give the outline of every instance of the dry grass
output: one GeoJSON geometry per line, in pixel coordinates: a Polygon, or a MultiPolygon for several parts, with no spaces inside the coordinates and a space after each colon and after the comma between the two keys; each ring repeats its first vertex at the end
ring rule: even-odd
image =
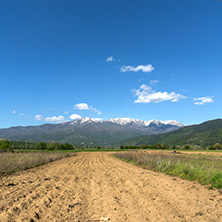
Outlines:
{"type": "Polygon", "coordinates": [[[57,160],[66,157],[70,156],[70,154],[68,153],[50,153],[37,152],[33,153],[0,153],[0,175],[7,174],[20,170],[23,170],[38,166],[43,164],[57,160]]]}
{"type": "Polygon", "coordinates": [[[211,187],[222,188],[222,157],[216,156],[210,156],[198,154],[198,155],[193,154],[185,155],[187,154],[162,153],[156,152],[158,153],[130,152],[124,152],[122,153],[114,153],[115,156],[128,162],[131,162],[137,165],[145,168],[162,172],[172,175],[182,177],[180,178],[191,180],[196,180],[203,184],[210,184],[211,187]]]}

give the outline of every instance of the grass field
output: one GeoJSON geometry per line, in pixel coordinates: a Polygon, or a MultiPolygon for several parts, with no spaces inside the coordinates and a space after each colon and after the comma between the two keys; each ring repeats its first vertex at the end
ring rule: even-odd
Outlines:
{"type": "Polygon", "coordinates": [[[123,160],[129,162],[147,169],[163,172],[170,175],[178,176],[184,179],[187,179],[193,181],[198,181],[204,185],[209,185],[210,189],[214,187],[220,189],[222,188],[222,156],[202,154],[184,154],[169,152],[147,152],[137,151],[135,152],[131,152],[115,153],[114,156],[123,160]]]}
{"type": "Polygon", "coordinates": [[[33,152],[29,153],[0,153],[0,175],[9,174],[19,170],[23,170],[38,166],[43,164],[57,160],[74,154],[59,152],[53,152],[49,153],[43,152],[33,152]]]}

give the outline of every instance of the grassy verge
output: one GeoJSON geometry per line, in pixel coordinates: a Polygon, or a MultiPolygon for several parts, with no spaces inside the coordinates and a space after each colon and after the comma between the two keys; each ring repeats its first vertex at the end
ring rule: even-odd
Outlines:
{"type": "Polygon", "coordinates": [[[189,155],[184,154],[164,153],[155,153],[133,152],[125,152],[121,153],[115,153],[114,156],[125,161],[135,164],[144,168],[153,170],[163,172],[170,175],[178,176],[184,179],[187,179],[193,181],[198,181],[204,185],[210,185],[210,189],[214,187],[220,189],[222,188],[222,157],[218,156],[210,156],[198,154],[187,154],[189,155]]]}
{"type": "Polygon", "coordinates": [[[50,162],[66,157],[73,155],[74,154],[66,153],[60,153],[56,152],[52,153],[38,152],[34,152],[36,153],[0,153],[0,176],[3,175],[10,174],[19,170],[23,170],[39,166],[44,164],[50,162]]]}

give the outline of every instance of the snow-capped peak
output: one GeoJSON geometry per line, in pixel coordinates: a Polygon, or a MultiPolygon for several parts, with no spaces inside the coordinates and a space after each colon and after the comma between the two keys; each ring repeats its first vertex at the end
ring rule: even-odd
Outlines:
{"type": "Polygon", "coordinates": [[[114,123],[121,125],[125,125],[134,124],[142,126],[144,126],[144,121],[142,120],[127,118],[112,118],[114,119],[110,119],[106,121],[114,123]]]}
{"type": "Polygon", "coordinates": [[[145,121],[146,126],[148,126],[152,123],[153,123],[158,126],[162,125],[163,124],[167,125],[171,125],[179,127],[183,127],[184,125],[181,123],[175,120],[160,121],[158,120],[152,120],[148,121],[145,121]]]}
{"type": "Polygon", "coordinates": [[[76,123],[81,124],[88,123],[97,122],[95,123],[100,122],[101,122],[99,119],[86,117],[85,118],[79,119],[77,119],[71,122],[73,123],[70,124],[75,124],[76,123]]]}
{"type": "Polygon", "coordinates": [[[110,119],[106,121],[114,123],[121,125],[127,125],[131,124],[139,126],[148,126],[152,123],[159,127],[163,124],[168,125],[176,126],[179,127],[183,127],[184,125],[175,120],[171,120],[163,121],[155,120],[145,121],[137,119],[125,118],[112,118],[114,119],[110,119]]]}
{"type": "MultiPolygon", "coordinates": [[[[107,120],[104,122],[109,122],[124,126],[141,127],[150,127],[148,126],[152,123],[156,125],[158,127],[160,127],[162,124],[175,126],[179,127],[183,127],[184,125],[175,120],[171,120],[163,121],[155,120],[145,121],[137,119],[125,118],[114,118],[107,120]]],[[[94,123],[103,122],[101,119],[85,117],[86,118],[78,119],[77,119],[71,122],[71,124],[79,124],[94,123]]]]}
{"type": "Polygon", "coordinates": [[[163,123],[161,121],[155,120],[151,120],[149,121],[145,121],[145,125],[148,126],[152,123],[153,123],[158,126],[159,126],[163,123]]]}
{"type": "Polygon", "coordinates": [[[168,124],[180,127],[183,127],[185,125],[175,120],[169,120],[167,121],[161,121],[165,124],[168,124]]]}

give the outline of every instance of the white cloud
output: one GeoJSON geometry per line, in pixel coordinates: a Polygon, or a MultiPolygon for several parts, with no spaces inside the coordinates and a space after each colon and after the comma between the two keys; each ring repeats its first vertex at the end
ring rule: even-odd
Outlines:
{"type": "Polygon", "coordinates": [[[154,85],[160,81],[157,80],[150,80],[150,85],[154,85]]]}
{"type": "Polygon", "coordinates": [[[84,103],[78,103],[80,104],[76,104],[74,107],[74,109],[83,110],[89,110],[89,108],[88,104],[84,103]]]}
{"type": "Polygon", "coordinates": [[[15,114],[16,112],[14,109],[12,113],[15,114]]]}
{"type": "Polygon", "coordinates": [[[75,105],[74,104],[74,109],[83,110],[90,110],[97,113],[99,116],[101,113],[101,111],[96,108],[93,107],[88,105],[87,103],[80,103],[75,105]]]}
{"type": "Polygon", "coordinates": [[[68,111],[64,111],[64,114],[69,114],[69,112],[68,111]]]}
{"type": "Polygon", "coordinates": [[[35,119],[39,121],[44,119],[42,115],[41,114],[37,114],[35,117],[35,119]]]}
{"type": "Polygon", "coordinates": [[[61,122],[65,121],[65,120],[64,116],[60,115],[60,116],[47,117],[46,116],[45,121],[54,122],[61,122]]]}
{"type": "Polygon", "coordinates": [[[150,72],[154,70],[154,67],[150,64],[146,64],[148,65],[138,65],[137,67],[131,66],[127,65],[129,66],[122,66],[121,68],[121,72],[129,72],[131,71],[136,72],[140,71],[145,72],[150,72]]]}
{"type": "Polygon", "coordinates": [[[110,62],[115,61],[114,57],[113,56],[109,56],[106,60],[106,62],[110,62]]]}
{"type": "Polygon", "coordinates": [[[213,101],[212,97],[201,97],[197,98],[192,99],[197,102],[194,102],[194,104],[198,105],[202,105],[206,103],[214,103],[214,99],[213,101]]]}
{"type": "Polygon", "coordinates": [[[72,114],[72,116],[71,114],[69,118],[73,120],[78,119],[82,118],[81,117],[80,115],[76,114],[72,114]]]}
{"type": "Polygon", "coordinates": [[[60,115],[61,116],[46,117],[46,118],[41,115],[42,114],[37,114],[35,117],[35,119],[39,121],[42,120],[48,122],[64,122],[65,120],[64,116],[60,115]]]}
{"type": "Polygon", "coordinates": [[[138,103],[158,103],[160,102],[167,101],[177,102],[181,99],[185,99],[186,97],[182,95],[178,94],[177,94],[174,92],[169,93],[165,92],[155,92],[151,87],[144,84],[142,85],[141,85],[139,89],[136,89],[132,90],[134,94],[134,96],[136,96],[139,98],[133,102],[138,103]]]}

